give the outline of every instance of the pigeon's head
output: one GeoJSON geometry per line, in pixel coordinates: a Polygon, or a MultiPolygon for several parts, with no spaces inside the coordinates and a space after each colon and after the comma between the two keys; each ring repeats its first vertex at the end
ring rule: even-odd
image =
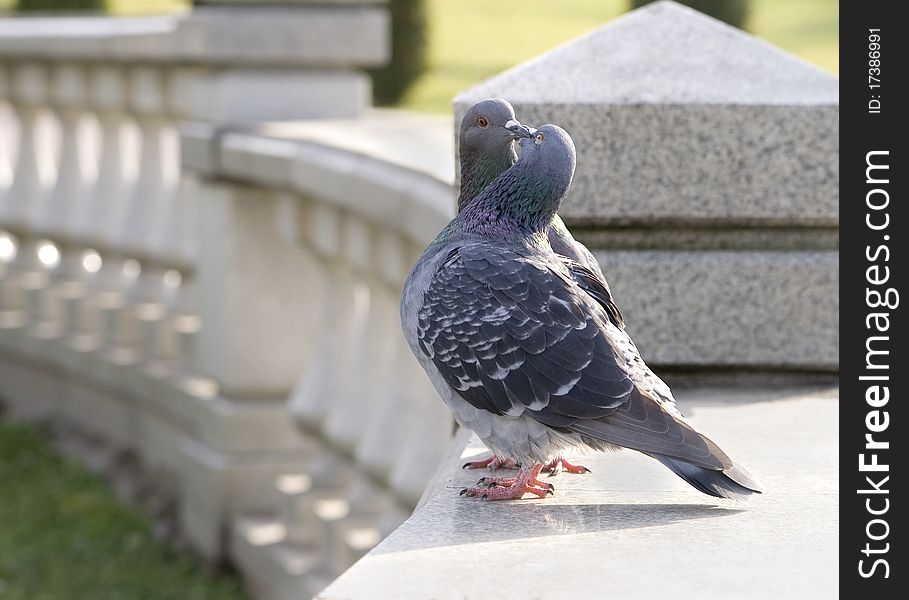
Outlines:
{"type": "Polygon", "coordinates": [[[531,135],[529,129],[523,126],[517,121],[512,105],[504,99],[495,98],[482,101],[470,107],[462,119],[459,133],[461,149],[468,149],[476,151],[485,156],[498,156],[510,151],[513,140],[531,135]]]}
{"type": "Polygon", "coordinates": [[[574,144],[568,133],[560,127],[552,124],[546,124],[535,130],[530,130],[532,136],[520,139],[519,143],[521,148],[519,162],[523,164],[528,168],[543,175],[564,192],[570,184],[575,170],[576,162],[576,152],[574,144]]]}

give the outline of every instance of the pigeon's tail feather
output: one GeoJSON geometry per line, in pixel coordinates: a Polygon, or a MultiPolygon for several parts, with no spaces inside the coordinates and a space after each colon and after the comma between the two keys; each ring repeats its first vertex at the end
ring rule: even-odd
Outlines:
{"type": "MultiPolygon", "coordinates": [[[[595,448],[605,448],[610,444],[636,450],[656,459],[701,492],[715,497],[734,498],[762,492],[760,484],[710,439],[698,432],[669,406],[656,400],[647,392],[634,388],[620,407],[604,417],[598,419],[576,420],[568,425],[571,430],[580,434],[585,443],[595,448]]],[[[538,418],[552,419],[552,415],[542,413],[538,418]]],[[[544,424],[554,425],[544,420],[544,424]]]]}
{"type": "Polygon", "coordinates": [[[732,499],[737,499],[749,496],[754,493],[762,493],[762,486],[742,468],[734,464],[722,470],[705,468],[679,459],[662,455],[651,455],[688,483],[700,491],[711,496],[732,499]]]}

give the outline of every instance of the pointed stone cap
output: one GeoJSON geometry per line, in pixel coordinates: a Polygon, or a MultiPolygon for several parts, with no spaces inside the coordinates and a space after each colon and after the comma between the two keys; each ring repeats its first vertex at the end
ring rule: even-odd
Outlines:
{"type": "Polygon", "coordinates": [[[585,35],[534,59],[510,69],[462,94],[455,101],[459,103],[505,94],[513,102],[544,104],[563,103],[630,104],[711,104],[838,105],[838,79],[830,74],[738,29],[676,2],[660,1],[631,12],[585,35]]]}
{"type": "Polygon", "coordinates": [[[574,184],[561,213],[572,222],[622,224],[680,220],[701,223],[836,225],[837,221],[838,147],[838,78],[740,30],[672,1],[660,1],[629,13],[577,39],[475,86],[454,99],[457,120],[469,106],[486,97],[503,97],[514,103],[519,119],[534,127],[550,121],[566,128],[578,147],[578,168],[574,184]]]}

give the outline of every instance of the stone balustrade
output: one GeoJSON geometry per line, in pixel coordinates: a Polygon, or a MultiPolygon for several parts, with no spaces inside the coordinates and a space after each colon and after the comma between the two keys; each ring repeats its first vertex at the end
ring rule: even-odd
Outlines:
{"type": "Polygon", "coordinates": [[[419,253],[450,217],[453,203],[449,120],[375,111],[358,119],[271,124],[252,129],[214,130],[202,124],[189,124],[183,134],[184,164],[214,194],[206,215],[238,213],[237,217],[212,220],[211,241],[203,231],[202,244],[227,244],[209,259],[241,254],[245,265],[258,265],[209,281],[205,273],[217,274],[227,267],[199,266],[199,288],[220,297],[225,327],[212,327],[210,342],[200,338],[200,344],[213,350],[228,345],[229,322],[252,310],[277,317],[257,324],[255,330],[238,329],[249,348],[232,359],[206,352],[209,372],[223,367],[240,394],[248,377],[263,377],[292,385],[287,406],[300,425],[306,444],[322,450],[300,453],[299,469],[279,476],[271,511],[245,510],[233,527],[230,552],[258,596],[313,594],[407,518],[449,445],[453,422],[399,334],[398,299],[407,272],[419,253]],[[261,346],[287,343],[306,351],[304,359],[285,368],[279,359],[260,362],[261,346]],[[305,331],[288,335],[288,314],[297,314],[305,331]],[[247,287],[251,295],[219,291],[219,283],[247,287]],[[249,210],[264,217],[256,221],[249,210]]]}
{"type": "MultiPolygon", "coordinates": [[[[226,558],[228,547],[261,542],[261,536],[238,537],[248,521],[272,516],[283,533],[277,555],[309,557],[307,572],[292,570],[299,584],[315,592],[407,518],[452,435],[452,424],[398,334],[397,297],[410,264],[452,210],[451,174],[412,160],[420,151],[365,162],[357,149],[254,133],[261,123],[286,119],[341,119],[359,129],[369,102],[368,78],[356,70],[387,60],[388,19],[380,2],[346,2],[269,6],[202,7],[185,15],[139,19],[87,18],[25,18],[0,21],[0,363],[0,392],[9,417],[27,420],[52,420],[72,432],[66,447],[109,473],[125,454],[138,456],[144,475],[174,501],[180,533],[197,550],[212,559],[226,558]]],[[[448,126],[429,119],[426,134],[446,158],[450,156],[448,126]]],[[[406,129],[391,116],[373,121],[399,134],[406,129]]],[[[249,573],[250,584],[268,580],[267,569],[249,573]]],[[[312,121],[320,129],[338,121],[312,121]]]]}
{"type": "Polygon", "coordinates": [[[6,178],[0,208],[4,245],[0,342],[0,391],[13,419],[51,419],[75,432],[66,447],[110,473],[125,453],[138,456],[146,477],[174,501],[180,534],[205,556],[238,562],[253,589],[273,587],[274,569],[283,569],[284,584],[315,593],[407,518],[446,449],[453,425],[398,333],[398,293],[411,263],[451,213],[450,131],[446,121],[364,115],[368,85],[353,68],[383,59],[386,23],[383,9],[347,1],[332,9],[307,7],[294,28],[285,23],[299,8],[200,10],[178,19],[19,19],[32,33],[0,23],[2,122],[6,178]],[[238,53],[224,32],[242,16],[244,27],[296,34],[285,46],[264,43],[255,62],[238,53]],[[310,28],[319,35],[365,33],[351,44],[310,43],[310,28]],[[284,125],[257,124],[287,118],[323,120],[284,125]],[[422,142],[387,146],[384,134],[422,142]],[[439,149],[428,162],[421,151],[427,144],[439,149]],[[329,141],[347,128],[347,145],[329,141]],[[372,144],[373,158],[364,158],[363,142],[372,144]]]}

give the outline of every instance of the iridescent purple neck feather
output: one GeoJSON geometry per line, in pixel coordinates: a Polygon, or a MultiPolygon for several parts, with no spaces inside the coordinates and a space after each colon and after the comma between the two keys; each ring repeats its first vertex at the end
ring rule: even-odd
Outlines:
{"type": "Polygon", "coordinates": [[[575,152],[573,142],[565,131],[551,124],[540,128],[535,138],[521,141],[522,151],[520,159],[511,167],[497,178],[458,215],[453,223],[459,231],[491,237],[510,238],[545,239],[561,202],[571,183],[575,166],[575,152]]]}
{"type": "Polygon", "coordinates": [[[460,171],[461,177],[458,201],[458,212],[462,210],[500,175],[514,164],[518,158],[512,143],[510,143],[495,154],[483,156],[473,151],[462,151],[460,157],[460,171]]]}

